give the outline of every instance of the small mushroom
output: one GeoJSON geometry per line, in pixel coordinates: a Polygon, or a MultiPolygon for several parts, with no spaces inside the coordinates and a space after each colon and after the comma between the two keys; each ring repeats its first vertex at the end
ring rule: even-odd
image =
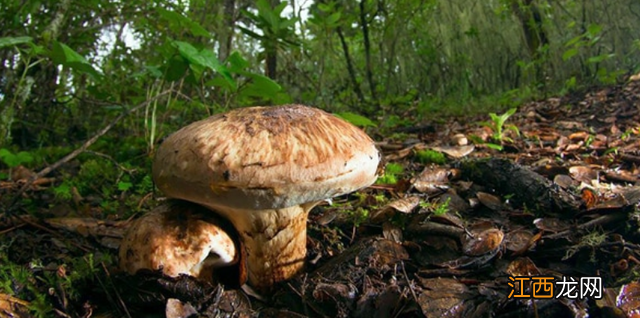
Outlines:
{"type": "Polygon", "coordinates": [[[215,211],[231,221],[238,232],[246,252],[248,277],[249,283],[258,290],[268,290],[273,284],[288,279],[302,269],[306,255],[306,225],[308,212],[321,201],[358,190],[375,182],[379,158],[379,154],[371,138],[360,129],[345,121],[321,110],[299,105],[285,105],[273,107],[254,107],[238,109],[193,123],[170,135],[157,150],[153,166],[153,176],[158,188],[168,196],[200,204],[215,211]]]}
{"type": "Polygon", "coordinates": [[[176,277],[182,274],[190,275],[207,281],[211,280],[214,268],[232,265],[237,262],[239,255],[235,243],[223,226],[225,220],[221,220],[204,207],[184,201],[174,200],[159,206],[134,221],[127,230],[121,243],[119,253],[120,267],[131,275],[142,269],[154,270],[161,270],[167,276],[176,277]]]}

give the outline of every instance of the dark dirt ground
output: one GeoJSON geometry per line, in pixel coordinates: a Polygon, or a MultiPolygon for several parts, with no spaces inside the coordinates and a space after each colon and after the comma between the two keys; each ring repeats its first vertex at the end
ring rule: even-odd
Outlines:
{"type": "MultiPolygon", "coordinates": [[[[131,277],[119,272],[113,259],[123,231],[129,220],[60,217],[56,218],[0,216],[0,244],[4,245],[8,259],[41,277],[31,286],[39,286],[55,309],[51,315],[61,317],[163,317],[167,301],[172,311],[168,316],[177,317],[193,313],[205,317],[640,317],[640,167],[640,81],[622,84],[525,104],[507,122],[519,128],[520,137],[512,131],[505,133],[514,140],[499,151],[480,143],[473,146],[469,139],[488,140],[493,131],[477,123],[487,120],[487,116],[428,122],[416,127],[400,128],[391,136],[373,135],[387,162],[398,163],[404,167],[395,184],[379,184],[315,208],[309,217],[307,268],[297,277],[276,287],[270,295],[257,295],[227,277],[225,284],[199,282],[188,277],[172,279],[148,273],[131,277]],[[47,273],[70,278],[78,269],[63,260],[70,256],[90,255],[94,266],[89,278],[73,281],[77,294],[69,294],[70,286],[47,284],[47,273]],[[416,153],[427,148],[447,153],[447,164],[422,164],[416,153]],[[601,297],[581,290],[581,279],[599,277],[601,297]],[[541,278],[555,282],[550,298],[532,298],[532,293],[545,296],[541,278]],[[563,286],[577,288],[575,298],[563,286]],[[561,284],[574,278],[577,284],[561,284]],[[511,293],[531,297],[509,297],[511,293]]],[[[27,316],[24,308],[39,301],[0,294],[0,316],[27,316]]],[[[8,197],[16,192],[20,184],[1,183],[0,195],[8,197]]],[[[35,197],[42,183],[22,195],[35,197]]],[[[15,279],[13,290],[28,288],[15,279]]]]}

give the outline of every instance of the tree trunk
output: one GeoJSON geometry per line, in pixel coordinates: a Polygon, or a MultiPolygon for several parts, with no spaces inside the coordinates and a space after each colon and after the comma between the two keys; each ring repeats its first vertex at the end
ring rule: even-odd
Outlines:
{"type": "MultiPolygon", "coordinates": [[[[274,43],[265,43],[265,52],[266,58],[265,56],[266,66],[265,75],[271,79],[275,81],[277,78],[277,54],[278,48],[277,39],[273,39],[274,43]]],[[[280,0],[270,0],[271,8],[275,8],[280,2],[280,0]]]]}
{"type": "Polygon", "coordinates": [[[361,0],[359,4],[360,12],[360,20],[363,34],[364,42],[365,53],[366,65],[366,75],[368,83],[370,87],[371,95],[375,103],[378,101],[376,91],[376,86],[373,78],[371,60],[371,49],[367,19],[365,8],[365,0],[361,0]]]}
{"type": "Polygon", "coordinates": [[[348,45],[345,40],[344,36],[340,27],[337,27],[337,32],[340,39],[345,58],[350,79],[352,83],[355,92],[358,98],[359,102],[364,103],[364,97],[362,92],[357,81],[355,71],[350,55],[348,45]]]}
{"type": "MultiPolygon", "coordinates": [[[[533,1],[534,0],[511,0],[511,9],[520,22],[524,33],[525,39],[529,53],[533,61],[537,61],[540,59],[543,47],[549,43],[548,38],[544,30],[542,16],[539,9],[533,1]]],[[[540,83],[544,83],[544,77],[540,63],[535,63],[536,73],[536,80],[540,83]]]]}
{"type": "Polygon", "coordinates": [[[219,48],[218,59],[223,62],[229,55],[231,50],[236,19],[235,0],[224,0],[224,7],[222,19],[223,23],[219,31],[219,48]]]}

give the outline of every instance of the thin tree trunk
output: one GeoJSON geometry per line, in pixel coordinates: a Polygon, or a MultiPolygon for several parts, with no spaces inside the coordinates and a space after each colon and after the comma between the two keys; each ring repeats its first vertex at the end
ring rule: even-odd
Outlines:
{"type": "Polygon", "coordinates": [[[359,102],[364,103],[364,96],[361,90],[357,81],[354,67],[350,56],[349,49],[342,32],[341,27],[337,27],[337,32],[340,39],[345,58],[349,75],[353,86],[354,91],[358,98],[359,102]]]}
{"type": "MultiPolygon", "coordinates": [[[[265,43],[266,63],[266,76],[273,80],[277,80],[277,54],[278,48],[277,39],[274,39],[274,43],[265,43]]],[[[275,8],[280,2],[280,0],[270,0],[271,8],[275,8]]]]}
{"type": "Polygon", "coordinates": [[[218,57],[221,61],[226,59],[229,55],[231,50],[232,44],[235,25],[236,16],[235,5],[235,0],[224,0],[224,7],[222,21],[223,19],[223,24],[220,29],[219,50],[218,57]]]}
{"type": "MultiPolygon", "coordinates": [[[[532,60],[536,61],[541,58],[542,48],[549,43],[548,38],[542,24],[543,24],[542,16],[539,9],[533,1],[534,0],[511,0],[511,8],[513,12],[519,20],[523,30],[527,46],[532,60]]],[[[544,77],[540,63],[535,63],[536,73],[536,80],[540,83],[544,83],[544,77]]]]}
{"type": "Polygon", "coordinates": [[[371,60],[371,49],[367,19],[365,9],[365,0],[361,0],[359,4],[360,10],[360,18],[363,35],[364,41],[365,54],[366,64],[366,75],[368,83],[369,84],[372,97],[377,105],[377,101],[376,86],[373,78],[371,60]]]}

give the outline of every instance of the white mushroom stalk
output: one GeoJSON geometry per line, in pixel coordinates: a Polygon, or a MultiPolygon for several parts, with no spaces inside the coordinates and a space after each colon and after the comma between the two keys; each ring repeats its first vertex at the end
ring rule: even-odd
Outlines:
{"type": "Polygon", "coordinates": [[[153,166],[153,177],[159,189],[169,197],[178,198],[203,205],[222,215],[234,224],[246,249],[249,283],[259,290],[269,289],[273,284],[290,278],[302,268],[306,254],[306,218],[310,209],[322,200],[349,193],[370,185],[376,180],[376,173],[379,162],[379,154],[371,138],[360,129],[341,119],[318,109],[297,105],[242,108],[190,124],[168,137],[157,150],[153,166]]]}
{"type": "Polygon", "coordinates": [[[119,253],[120,268],[133,275],[141,269],[156,270],[161,270],[164,275],[176,277],[182,274],[193,276],[210,282],[215,268],[233,265],[237,262],[239,255],[234,241],[227,232],[220,225],[219,220],[207,210],[192,203],[181,201],[172,201],[159,206],[153,210],[134,221],[127,230],[121,243],[119,253]]]}

